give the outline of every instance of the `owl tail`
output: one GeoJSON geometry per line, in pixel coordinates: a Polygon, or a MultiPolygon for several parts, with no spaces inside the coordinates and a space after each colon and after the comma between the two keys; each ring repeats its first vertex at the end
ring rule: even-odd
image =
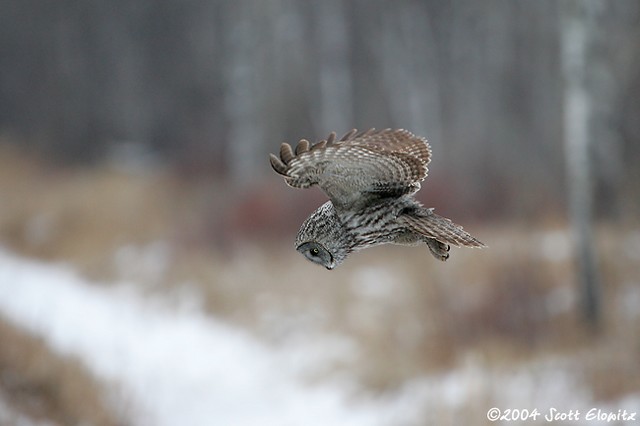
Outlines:
{"type": "Polygon", "coordinates": [[[432,209],[418,208],[420,209],[412,209],[399,216],[398,221],[402,223],[410,230],[419,234],[426,238],[426,242],[434,256],[441,260],[446,260],[449,256],[449,245],[453,245],[459,247],[470,247],[481,248],[487,246],[466,232],[461,226],[454,223],[449,219],[435,214],[432,209]]]}

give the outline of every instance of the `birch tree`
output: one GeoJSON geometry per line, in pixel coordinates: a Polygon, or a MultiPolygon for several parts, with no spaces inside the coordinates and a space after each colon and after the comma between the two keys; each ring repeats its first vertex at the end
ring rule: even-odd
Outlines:
{"type": "Polygon", "coordinates": [[[568,184],[568,197],[569,219],[577,264],[583,314],[589,325],[594,328],[599,321],[600,311],[600,294],[592,225],[592,194],[591,167],[589,155],[589,146],[591,142],[589,126],[592,108],[592,98],[587,81],[587,59],[589,52],[589,39],[594,14],[598,6],[598,1],[577,1],[566,3],[561,33],[561,47],[564,82],[564,131],[566,164],[568,184]]]}

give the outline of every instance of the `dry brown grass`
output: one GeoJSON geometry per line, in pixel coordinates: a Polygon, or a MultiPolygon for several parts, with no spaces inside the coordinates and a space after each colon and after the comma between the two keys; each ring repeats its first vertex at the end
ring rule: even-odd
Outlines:
{"type": "Polygon", "coordinates": [[[560,229],[541,232],[513,229],[481,229],[475,232],[489,240],[490,249],[480,251],[454,249],[451,260],[444,264],[433,260],[424,249],[391,246],[372,249],[356,254],[339,270],[328,272],[305,261],[287,244],[239,246],[225,257],[214,253],[201,257],[188,255],[175,261],[184,268],[175,272],[174,282],[189,280],[200,284],[209,310],[247,328],[275,345],[309,334],[327,332],[346,336],[357,345],[357,354],[333,364],[333,372],[348,371],[355,374],[367,388],[382,391],[395,388],[409,379],[459,365],[471,354],[498,368],[530,361],[553,354],[574,358],[595,398],[607,400],[640,390],[640,344],[640,316],[635,314],[637,307],[620,308],[637,284],[638,270],[633,258],[617,254],[626,234],[621,231],[604,227],[598,231],[600,260],[603,283],[603,319],[600,331],[593,333],[583,324],[564,231],[560,229]]]}
{"type": "Polygon", "coordinates": [[[52,260],[70,260],[87,273],[96,276],[108,276],[113,269],[113,254],[118,248],[128,244],[141,244],[158,239],[166,239],[174,228],[172,216],[182,212],[180,208],[182,195],[175,180],[171,180],[163,173],[149,172],[136,175],[107,165],[93,169],[63,169],[50,166],[45,162],[36,160],[0,144],[0,196],[3,202],[0,208],[0,239],[14,250],[29,256],[52,260]]]}
{"type": "Polygon", "coordinates": [[[55,354],[40,340],[0,319],[0,393],[5,401],[11,404],[13,409],[31,419],[46,420],[56,425],[78,425],[83,424],[99,426],[113,426],[126,424],[111,408],[107,406],[104,389],[92,378],[76,360],[55,354]]]}
{"type": "MultiPolygon", "coordinates": [[[[150,291],[165,292],[183,284],[197,288],[207,311],[247,329],[271,345],[292,344],[310,335],[342,335],[356,350],[328,362],[324,368],[314,372],[316,377],[348,371],[370,390],[383,391],[396,388],[409,379],[462,364],[469,355],[481,358],[488,368],[503,368],[554,354],[574,358],[595,398],[606,400],[640,390],[640,317],[637,305],[623,306],[634,298],[640,272],[637,254],[623,248],[629,239],[628,229],[603,224],[597,231],[598,249],[603,285],[603,319],[601,329],[595,335],[585,328],[581,319],[565,228],[562,222],[537,228],[513,226],[495,227],[468,226],[490,247],[485,250],[454,250],[448,263],[436,262],[425,249],[384,246],[355,254],[339,270],[328,272],[303,260],[289,244],[308,208],[302,204],[286,209],[274,205],[273,200],[250,190],[234,201],[223,185],[183,182],[167,173],[133,175],[106,166],[92,170],[53,170],[20,154],[3,152],[0,156],[0,196],[7,201],[0,209],[0,236],[5,244],[26,255],[72,262],[86,274],[108,279],[128,278],[149,286],[150,291]],[[287,239],[268,239],[274,228],[283,232],[287,239]],[[282,212],[292,210],[300,217],[285,214],[283,221],[275,222],[282,212]]],[[[277,203],[285,197],[276,191],[274,197],[277,203]]]]}

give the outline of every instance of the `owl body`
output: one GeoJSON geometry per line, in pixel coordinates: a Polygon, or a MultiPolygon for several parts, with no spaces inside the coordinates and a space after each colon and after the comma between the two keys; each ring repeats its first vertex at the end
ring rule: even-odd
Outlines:
{"type": "Polygon", "coordinates": [[[341,264],[351,252],[383,244],[416,245],[422,243],[427,243],[435,257],[445,261],[449,250],[448,246],[439,244],[438,242],[410,229],[400,220],[417,212],[423,215],[435,215],[432,209],[425,209],[421,204],[409,196],[396,199],[385,199],[359,210],[351,210],[341,211],[335,208],[331,201],[326,202],[307,218],[303,223],[296,237],[295,246],[304,256],[310,247],[325,251],[332,254],[330,261],[322,264],[328,269],[332,269],[341,264]]]}
{"type": "Polygon", "coordinates": [[[303,189],[317,184],[331,199],[321,206],[304,221],[297,235],[295,243],[296,249],[308,259],[331,270],[341,264],[351,252],[378,245],[390,243],[408,245],[425,244],[437,259],[446,260],[449,256],[450,243],[457,246],[480,247],[484,245],[448,219],[434,213],[433,208],[424,208],[414,197],[427,173],[427,165],[430,161],[431,151],[427,141],[404,130],[387,130],[377,131],[373,129],[362,133],[350,132],[337,141],[334,132],[325,140],[312,145],[307,140],[301,140],[294,151],[288,144],[282,144],[279,157],[271,154],[271,165],[276,172],[284,176],[286,184],[303,189]]]}
{"type": "MultiPolygon", "coordinates": [[[[367,207],[360,211],[346,213],[345,224],[346,232],[352,236],[355,244],[355,248],[360,249],[388,243],[395,243],[399,241],[408,241],[406,227],[398,222],[398,218],[406,209],[417,208],[417,202],[408,196],[397,199],[384,200],[367,207]]],[[[418,237],[416,233],[409,232],[410,235],[418,237]]]]}

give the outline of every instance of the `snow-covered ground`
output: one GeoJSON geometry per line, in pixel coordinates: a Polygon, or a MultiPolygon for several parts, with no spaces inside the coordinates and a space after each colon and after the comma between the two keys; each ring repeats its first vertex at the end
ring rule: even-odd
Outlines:
{"type": "MultiPolygon", "coordinates": [[[[85,281],[69,268],[22,259],[0,249],[0,314],[40,336],[55,350],[78,357],[100,380],[113,385],[115,406],[136,425],[246,426],[329,425],[423,425],[428,418],[438,424],[468,423],[470,409],[477,418],[471,423],[484,424],[486,409],[497,404],[502,408],[537,408],[545,411],[550,407],[568,409],[590,407],[590,397],[568,359],[555,359],[511,371],[487,371],[480,361],[471,357],[451,372],[416,380],[394,395],[381,397],[365,396],[356,392],[349,378],[329,379],[311,384],[305,381],[305,369],[322,357],[318,352],[336,350],[329,345],[313,344],[313,351],[285,347],[274,349],[263,344],[246,332],[205,315],[195,302],[197,295],[184,295],[182,304],[146,297],[132,285],[103,286],[85,281]]],[[[640,403],[640,395],[613,405],[610,409],[627,408],[640,403]]],[[[309,344],[317,339],[328,342],[341,341],[331,336],[309,336],[309,344]]],[[[4,405],[0,402],[0,420],[4,405]]]]}
{"type": "Polygon", "coordinates": [[[335,385],[308,386],[296,377],[295,369],[286,354],[266,347],[241,330],[231,327],[203,314],[195,304],[183,303],[179,308],[155,299],[146,299],[130,285],[104,286],[86,283],[72,271],[64,267],[21,259],[0,251],[0,313],[12,321],[43,337],[56,351],[77,356],[99,378],[116,385],[119,399],[125,404],[135,424],[152,425],[372,425],[377,423],[377,412],[369,407],[351,404],[345,390],[335,385]]]}

